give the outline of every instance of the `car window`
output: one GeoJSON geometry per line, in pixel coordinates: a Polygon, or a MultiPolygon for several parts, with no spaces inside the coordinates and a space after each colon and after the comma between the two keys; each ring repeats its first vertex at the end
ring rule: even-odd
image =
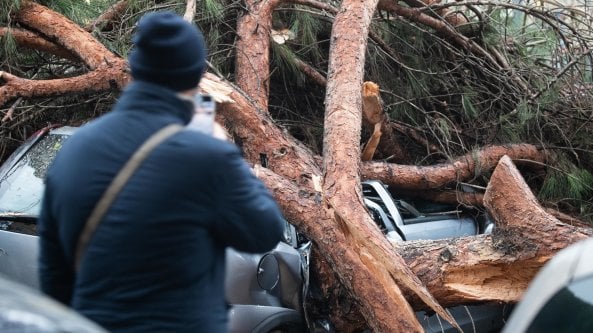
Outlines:
{"type": "Polygon", "coordinates": [[[558,291],[543,307],[531,324],[527,332],[549,333],[561,333],[565,332],[569,333],[593,332],[593,276],[572,282],[558,291]]]}
{"type": "Polygon", "coordinates": [[[41,198],[43,194],[44,180],[47,169],[55,157],[63,142],[70,136],[61,134],[48,134],[32,146],[15,165],[4,174],[0,176],[0,214],[11,214],[31,216],[38,216],[40,209],[41,198]]]}

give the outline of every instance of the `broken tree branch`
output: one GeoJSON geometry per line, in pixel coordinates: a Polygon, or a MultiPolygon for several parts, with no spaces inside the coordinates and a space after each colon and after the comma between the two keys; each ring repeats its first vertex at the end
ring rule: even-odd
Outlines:
{"type": "Polygon", "coordinates": [[[546,154],[542,149],[530,144],[513,144],[502,146],[491,146],[485,147],[476,152],[457,158],[449,163],[427,166],[419,166],[401,165],[378,162],[367,162],[362,165],[362,178],[367,179],[377,179],[395,188],[420,190],[421,189],[437,189],[454,182],[467,180],[482,172],[478,170],[490,170],[494,168],[502,156],[507,155],[515,160],[522,159],[521,163],[525,163],[529,160],[534,161],[534,167],[540,167],[546,160],[546,154]]]}
{"type": "Polygon", "coordinates": [[[0,88],[0,105],[4,105],[12,99],[20,97],[44,97],[94,91],[120,90],[129,80],[126,61],[115,55],[79,26],[65,17],[43,6],[31,1],[23,1],[19,10],[15,15],[15,20],[21,24],[63,47],[71,53],[76,55],[90,68],[90,72],[76,77],[50,80],[31,80],[20,78],[5,72],[0,72],[0,76],[5,82],[0,88]]]}

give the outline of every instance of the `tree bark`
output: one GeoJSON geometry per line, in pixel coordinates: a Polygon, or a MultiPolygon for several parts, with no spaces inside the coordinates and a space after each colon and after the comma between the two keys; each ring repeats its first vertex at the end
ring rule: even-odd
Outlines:
{"type": "MultiPolygon", "coordinates": [[[[361,91],[367,38],[371,18],[378,0],[345,0],[336,15],[331,37],[330,62],[327,83],[323,160],[314,155],[297,140],[277,126],[267,113],[271,12],[280,1],[254,2],[248,5],[249,13],[242,17],[239,32],[241,40],[238,46],[237,78],[246,93],[213,75],[206,74],[199,87],[216,96],[221,116],[233,123],[231,129],[236,143],[241,146],[247,160],[256,165],[255,172],[273,192],[288,220],[313,241],[320,258],[332,268],[347,292],[334,295],[349,295],[369,326],[376,332],[421,331],[410,304],[416,309],[432,309],[448,320],[453,321],[441,306],[484,301],[510,302],[516,301],[535,272],[558,250],[591,234],[591,230],[563,224],[546,214],[529,191],[511,161],[529,160],[542,164],[546,155],[534,145],[517,145],[486,148],[479,152],[458,158],[450,163],[426,167],[360,161],[360,137],[362,102],[361,91]],[[366,211],[362,199],[360,178],[379,179],[397,189],[420,190],[436,189],[494,168],[498,164],[484,197],[484,203],[497,221],[496,232],[491,235],[434,241],[420,241],[391,244],[383,236],[366,211]]],[[[25,0],[15,20],[81,59],[91,71],[78,77],[55,80],[37,81],[22,79],[0,71],[5,84],[0,87],[0,105],[14,97],[28,97],[122,88],[129,79],[124,60],[114,55],[72,22],[40,5],[25,0]]],[[[339,286],[325,285],[327,290],[339,286]]],[[[478,194],[473,200],[481,200],[478,194]]]]}
{"type": "Polygon", "coordinates": [[[410,266],[438,300],[445,306],[473,301],[517,302],[530,281],[545,262],[561,249],[592,235],[591,229],[564,224],[548,213],[541,207],[509,157],[504,155],[498,164],[491,178],[484,197],[485,206],[496,222],[494,234],[440,241],[400,243],[398,250],[410,266]]]}
{"type": "Polygon", "coordinates": [[[62,46],[74,54],[78,55],[84,63],[88,66],[90,70],[94,70],[101,66],[108,64],[117,64],[122,63],[122,59],[111,52],[102,44],[97,41],[92,35],[76,24],[64,16],[32,1],[28,0],[22,2],[21,7],[14,18],[22,25],[33,31],[37,31],[47,39],[52,41],[62,46]]]}
{"type": "Polygon", "coordinates": [[[129,80],[127,72],[127,65],[125,61],[111,52],[83,29],[65,17],[43,6],[31,1],[23,1],[19,10],[15,16],[15,20],[25,27],[38,33],[54,43],[61,46],[70,53],[79,57],[88,67],[91,71],[78,77],[40,81],[20,78],[5,72],[0,72],[0,78],[6,82],[0,87],[0,105],[4,105],[11,100],[20,97],[44,97],[70,94],[68,93],[96,92],[121,89],[129,80]]]}
{"type": "Polygon", "coordinates": [[[268,110],[269,84],[269,75],[270,37],[272,26],[272,12],[281,0],[262,1],[252,0],[247,0],[245,4],[247,9],[244,15],[240,17],[237,23],[237,29],[239,36],[237,43],[236,62],[236,81],[241,90],[253,99],[257,106],[264,111],[268,110]]]}
{"type": "MultiPolygon", "coordinates": [[[[362,303],[361,310],[368,324],[377,332],[400,332],[422,331],[413,311],[401,294],[400,286],[412,291],[427,305],[455,326],[455,321],[434,299],[393,250],[369,216],[363,204],[359,174],[360,162],[360,130],[362,122],[362,96],[361,91],[367,38],[371,19],[378,0],[355,1],[347,0],[342,3],[332,27],[324,125],[323,198],[325,219],[336,221],[348,244],[355,244],[339,251],[331,251],[326,257],[333,266],[341,281],[362,303]]],[[[316,239],[322,243],[329,238],[316,239]]]]}
{"type": "Polygon", "coordinates": [[[511,145],[484,147],[479,151],[457,158],[449,163],[427,166],[416,166],[392,164],[379,162],[370,162],[364,163],[361,171],[364,179],[376,179],[390,185],[394,188],[416,190],[437,189],[453,182],[467,180],[487,170],[492,170],[502,156],[507,155],[521,164],[529,164],[533,167],[540,168],[544,165],[546,158],[545,152],[538,147],[528,144],[515,144],[511,145]]]}
{"type": "Polygon", "coordinates": [[[41,37],[37,34],[31,31],[17,28],[10,28],[0,27],[0,37],[11,35],[19,46],[37,50],[43,52],[74,61],[80,61],[80,59],[74,54],[63,47],[41,37]]]}

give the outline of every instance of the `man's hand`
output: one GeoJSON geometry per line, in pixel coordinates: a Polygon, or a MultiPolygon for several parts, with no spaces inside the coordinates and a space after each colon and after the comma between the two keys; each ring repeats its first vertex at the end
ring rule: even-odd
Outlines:
{"type": "Polygon", "coordinates": [[[213,130],[212,134],[215,138],[226,141],[227,139],[228,141],[228,135],[226,131],[223,126],[221,126],[218,122],[214,122],[213,126],[213,130]]]}

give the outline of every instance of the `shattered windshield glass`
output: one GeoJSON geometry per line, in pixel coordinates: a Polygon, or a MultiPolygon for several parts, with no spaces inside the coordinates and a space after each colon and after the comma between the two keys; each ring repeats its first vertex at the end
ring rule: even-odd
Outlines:
{"type": "Polygon", "coordinates": [[[44,187],[44,180],[47,169],[55,157],[62,144],[70,136],[59,134],[49,134],[33,145],[17,163],[5,174],[1,176],[0,183],[0,214],[10,214],[30,216],[38,216],[44,187]]]}

